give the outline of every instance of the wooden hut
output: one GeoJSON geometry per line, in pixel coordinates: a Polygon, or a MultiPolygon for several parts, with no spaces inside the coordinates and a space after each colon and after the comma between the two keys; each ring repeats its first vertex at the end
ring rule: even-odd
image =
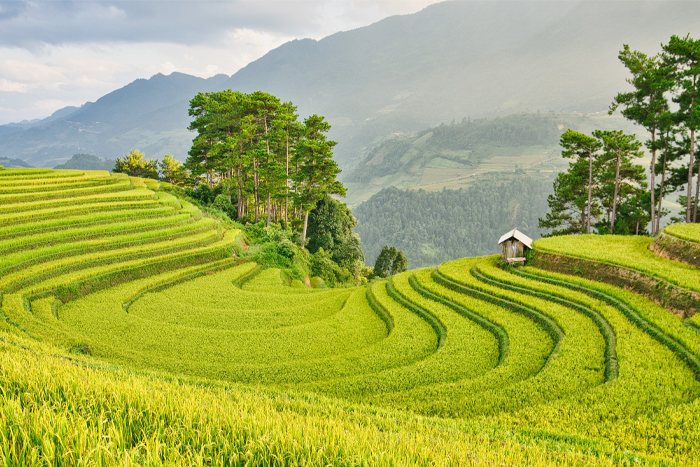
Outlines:
{"type": "Polygon", "coordinates": [[[525,252],[530,249],[532,249],[532,244],[533,240],[526,235],[516,229],[515,229],[501,236],[499,241],[499,245],[502,245],[502,259],[509,263],[521,263],[526,261],[525,252]]]}

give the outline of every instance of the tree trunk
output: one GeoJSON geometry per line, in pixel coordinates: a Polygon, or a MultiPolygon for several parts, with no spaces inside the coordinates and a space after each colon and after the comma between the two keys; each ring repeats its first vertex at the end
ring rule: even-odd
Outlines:
{"type": "Polygon", "coordinates": [[[657,232],[655,226],[656,226],[655,217],[655,175],[656,153],[655,141],[656,131],[655,127],[652,127],[651,135],[652,147],[651,178],[651,231],[652,237],[656,236],[657,232]]]}
{"type": "Polygon", "coordinates": [[[309,211],[306,211],[304,217],[304,221],[302,237],[302,247],[306,248],[305,247],[308,223],[309,211]]]}
{"type": "Polygon", "coordinates": [[[258,180],[257,163],[256,158],[253,158],[254,180],[254,202],[255,216],[254,223],[259,223],[259,199],[258,184],[258,180]]]}
{"type": "Polygon", "coordinates": [[[660,230],[660,221],[662,214],[662,204],[664,188],[665,180],[665,176],[667,168],[668,141],[668,131],[667,133],[665,143],[662,172],[658,205],[658,210],[656,218],[656,232],[658,233],[660,230]]]}
{"type": "MultiPolygon", "coordinates": [[[[687,197],[686,222],[690,224],[691,218],[691,208],[692,206],[691,201],[693,196],[692,185],[694,158],[694,150],[695,130],[691,128],[690,137],[690,150],[689,171],[688,178],[687,197]]],[[[696,81],[697,78],[695,74],[693,77],[693,84],[690,109],[691,115],[694,110],[696,81]]]]}
{"type": "Polygon", "coordinates": [[[590,229],[591,225],[592,197],[592,188],[593,182],[592,178],[593,170],[593,154],[591,150],[589,153],[589,176],[588,193],[587,216],[587,234],[591,233],[590,229]]]}
{"type": "Polygon", "coordinates": [[[284,220],[284,224],[286,230],[288,227],[288,204],[289,182],[289,135],[287,132],[286,143],[286,168],[285,191],[285,199],[284,220]]]}
{"type": "Polygon", "coordinates": [[[612,211],[611,224],[610,230],[612,235],[614,233],[614,226],[616,218],[617,199],[619,191],[619,181],[621,161],[621,151],[618,151],[617,164],[616,171],[615,186],[612,211]]]}
{"type": "MultiPolygon", "coordinates": [[[[693,223],[698,223],[697,211],[698,213],[698,198],[700,198],[700,168],[698,171],[698,175],[695,192],[694,198],[693,219],[692,218],[693,223]]],[[[691,131],[691,159],[694,152],[695,135],[694,131],[691,131]]],[[[691,175],[692,173],[692,165],[691,167],[691,175]]]]}
{"type": "Polygon", "coordinates": [[[267,198],[266,218],[266,226],[270,227],[271,211],[271,199],[269,190],[268,189],[267,198]]]}
{"type": "Polygon", "coordinates": [[[244,207],[242,187],[242,165],[240,161],[236,170],[237,188],[237,195],[238,197],[237,208],[238,220],[242,219],[243,215],[244,207]]]}
{"type": "Polygon", "coordinates": [[[694,203],[694,207],[693,222],[696,223],[698,222],[698,204],[700,196],[700,168],[698,171],[698,177],[697,177],[695,194],[694,203]]]}
{"type": "Polygon", "coordinates": [[[692,218],[691,213],[693,205],[692,201],[693,195],[693,189],[692,185],[693,179],[694,152],[694,138],[695,134],[694,130],[691,130],[690,153],[689,166],[688,181],[687,190],[686,223],[690,223],[692,218]]]}

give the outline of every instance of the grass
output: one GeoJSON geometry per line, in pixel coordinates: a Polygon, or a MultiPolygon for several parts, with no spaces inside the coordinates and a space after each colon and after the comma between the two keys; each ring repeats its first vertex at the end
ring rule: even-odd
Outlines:
{"type": "Polygon", "coordinates": [[[67,355],[31,341],[2,334],[0,342],[0,459],[4,465],[42,466],[47,465],[230,465],[268,466],[297,465],[379,466],[400,465],[440,466],[509,465],[547,466],[614,465],[612,460],[600,460],[595,453],[570,452],[568,445],[555,446],[544,439],[519,439],[506,431],[484,425],[419,417],[401,412],[348,404],[317,396],[297,396],[275,391],[248,390],[238,387],[221,386],[203,387],[193,382],[152,375],[142,375],[104,366],[89,358],[67,355]]]}

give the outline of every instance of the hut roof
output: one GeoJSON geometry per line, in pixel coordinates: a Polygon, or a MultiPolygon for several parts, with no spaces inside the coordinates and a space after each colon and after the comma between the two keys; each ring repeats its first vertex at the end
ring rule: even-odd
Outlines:
{"type": "Polygon", "coordinates": [[[533,240],[529,237],[516,229],[513,230],[503,235],[500,239],[498,243],[499,245],[508,240],[514,238],[525,244],[528,248],[533,249],[532,244],[533,240]]]}

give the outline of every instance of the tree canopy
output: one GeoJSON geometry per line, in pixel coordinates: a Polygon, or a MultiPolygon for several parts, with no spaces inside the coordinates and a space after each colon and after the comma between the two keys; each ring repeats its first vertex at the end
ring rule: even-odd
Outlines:
{"type": "Polygon", "coordinates": [[[191,100],[189,114],[193,119],[188,129],[197,132],[185,166],[194,174],[203,174],[205,182],[211,189],[215,182],[224,187],[224,192],[236,205],[236,217],[241,219],[252,214],[252,221],[257,223],[264,213],[267,225],[274,221],[304,220],[302,238],[305,242],[309,213],[326,194],[345,195],[345,187],[335,178],[341,172],[333,158],[333,148],[337,143],[326,138],[330,126],[322,116],[312,115],[300,122],[294,105],[290,102],[282,102],[273,95],[260,91],[248,94],[229,90],[219,92],[199,93],[191,100]]]}

